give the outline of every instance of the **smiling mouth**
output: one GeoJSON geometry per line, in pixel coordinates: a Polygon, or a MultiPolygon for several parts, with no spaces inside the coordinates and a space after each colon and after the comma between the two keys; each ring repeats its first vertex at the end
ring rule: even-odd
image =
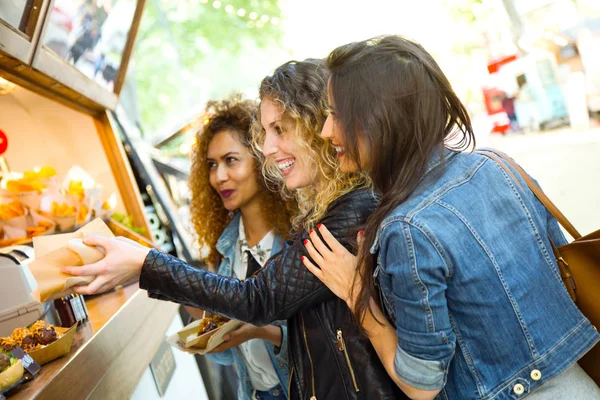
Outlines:
{"type": "Polygon", "coordinates": [[[236,190],[230,189],[228,190],[223,190],[219,191],[220,194],[222,198],[226,199],[230,197],[234,192],[236,190]]]}
{"type": "Polygon", "coordinates": [[[291,158],[283,160],[277,161],[277,165],[280,170],[284,176],[288,175],[291,171],[293,167],[295,164],[295,159],[291,158]]]}
{"type": "Polygon", "coordinates": [[[346,152],[344,147],[342,146],[334,145],[335,150],[337,154],[338,158],[341,158],[345,153],[346,152]]]}

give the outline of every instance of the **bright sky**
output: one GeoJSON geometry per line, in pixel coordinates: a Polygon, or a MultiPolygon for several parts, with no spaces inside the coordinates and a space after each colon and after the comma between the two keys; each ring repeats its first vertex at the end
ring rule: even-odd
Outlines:
{"type": "Polygon", "coordinates": [[[383,34],[400,34],[413,38],[427,47],[435,46],[439,41],[441,30],[448,22],[449,18],[439,5],[442,0],[421,0],[417,1],[403,0],[281,0],[280,5],[285,19],[283,23],[286,34],[284,44],[293,51],[296,58],[321,57],[326,55],[337,46],[383,34]]]}

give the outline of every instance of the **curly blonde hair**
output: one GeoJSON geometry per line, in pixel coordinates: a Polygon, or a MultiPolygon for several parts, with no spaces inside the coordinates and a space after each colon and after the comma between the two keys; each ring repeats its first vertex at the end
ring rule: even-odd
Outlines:
{"type": "Polygon", "coordinates": [[[255,101],[245,100],[238,94],[221,101],[212,101],[207,104],[205,114],[200,117],[204,120],[203,128],[196,134],[196,142],[193,147],[191,171],[188,183],[191,191],[191,220],[198,237],[198,244],[203,248],[208,249],[208,254],[203,260],[215,269],[221,257],[216,248],[217,240],[234,216],[224,206],[219,194],[211,186],[209,180],[209,167],[207,159],[207,154],[209,145],[214,136],[223,131],[236,132],[241,143],[248,147],[250,153],[255,156],[255,175],[260,188],[261,203],[263,211],[262,217],[267,218],[275,233],[285,238],[289,238],[291,219],[295,212],[296,206],[294,201],[289,199],[283,199],[280,194],[269,190],[261,174],[262,159],[251,151],[251,126],[257,115],[257,105],[255,101]]]}
{"type": "MultiPolygon", "coordinates": [[[[296,198],[300,210],[292,222],[294,229],[311,229],[324,217],[330,203],[339,197],[357,188],[370,186],[370,178],[364,173],[344,173],[340,171],[335,150],[329,141],[323,139],[320,134],[328,114],[327,92],[328,72],[322,59],[307,59],[303,61],[290,61],[277,68],[272,75],[265,77],[261,83],[259,94],[261,100],[268,99],[281,105],[283,110],[282,123],[293,128],[285,133],[292,134],[303,151],[296,157],[303,157],[309,170],[315,171],[317,184],[291,191],[283,184],[284,178],[274,159],[268,158],[263,164],[263,174],[269,185],[280,190],[284,198],[296,198]]],[[[255,153],[260,153],[265,139],[265,131],[260,123],[260,108],[257,119],[253,125],[252,134],[255,153]]]]}

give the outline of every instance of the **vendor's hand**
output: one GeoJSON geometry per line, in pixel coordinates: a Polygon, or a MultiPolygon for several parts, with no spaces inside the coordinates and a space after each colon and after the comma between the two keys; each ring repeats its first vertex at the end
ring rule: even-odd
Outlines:
{"type": "MultiPolygon", "coordinates": [[[[321,240],[316,232],[313,229],[309,235],[310,239],[305,241],[305,246],[310,256],[318,265],[317,268],[307,257],[303,256],[302,261],[306,267],[336,295],[346,302],[352,310],[355,303],[353,296],[358,295],[360,284],[359,276],[356,272],[357,264],[357,257],[351,253],[329,232],[325,226],[320,224],[317,228],[325,241],[325,243],[321,240]]],[[[358,234],[357,241],[360,249],[363,239],[363,231],[358,234]]]]}
{"type": "Polygon", "coordinates": [[[235,330],[230,332],[223,336],[224,342],[208,353],[220,353],[226,350],[236,347],[241,344],[251,339],[262,338],[259,331],[263,328],[260,328],[251,324],[245,323],[235,330]]]}
{"type": "Polygon", "coordinates": [[[101,293],[111,289],[116,286],[125,284],[139,279],[141,269],[146,257],[151,249],[143,246],[129,239],[122,237],[110,238],[94,235],[86,238],[82,241],[87,245],[103,247],[106,256],[101,260],[95,263],[78,267],[64,267],[60,270],[66,274],[77,276],[95,276],[95,279],[89,284],[85,286],[77,286],[73,288],[78,294],[92,294],[101,293]]]}

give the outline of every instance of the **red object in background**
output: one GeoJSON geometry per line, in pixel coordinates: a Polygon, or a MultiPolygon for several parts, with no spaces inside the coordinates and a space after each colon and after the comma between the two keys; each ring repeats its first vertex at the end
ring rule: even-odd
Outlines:
{"type": "Polygon", "coordinates": [[[4,154],[6,152],[8,145],[8,139],[6,134],[1,130],[0,131],[0,155],[4,154]]]}
{"type": "Polygon", "coordinates": [[[502,101],[504,97],[504,92],[497,88],[483,88],[483,93],[484,97],[485,105],[488,115],[492,115],[501,112],[505,111],[502,104],[502,101]]]}
{"type": "Polygon", "coordinates": [[[67,29],[67,32],[71,32],[73,29],[73,25],[71,17],[65,12],[60,9],[59,7],[55,6],[53,12],[52,16],[56,19],[56,22],[60,25],[61,25],[67,29]]]}
{"type": "Polygon", "coordinates": [[[506,134],[510,127],[510,122],[504,109],[502,101],[504,97],[504,92],[496,88],[483,88],[484,101],[487,113],[493,124],[492,133],[497,133],[506,134]]]}
{"type": "Polygon", "coordinates": [[[499,70],[502,66],[507,64],[518,59],[518,55],[514,54],[515,55],[511,55],[496,59],[489,62],[487,66],[488,70],[489,73],[492,74],[499,71],[499,70]]]}
{"type": "MultiPolygon", "coordinates": [[[[506,94],[501,90],[494,87],[483,88],[486,111],[493,125],[492,133],[498,133],[505,134],[509,131],[510,125],[510,121],[506,112],[503,106],[503,100],[506,94]]],[[[502,66],[506,65],[518,59],[518,54],[514,54],[496,59],[490,61],[487,66],[488,72],[492,75],[498,72],[502,66]]]]}

